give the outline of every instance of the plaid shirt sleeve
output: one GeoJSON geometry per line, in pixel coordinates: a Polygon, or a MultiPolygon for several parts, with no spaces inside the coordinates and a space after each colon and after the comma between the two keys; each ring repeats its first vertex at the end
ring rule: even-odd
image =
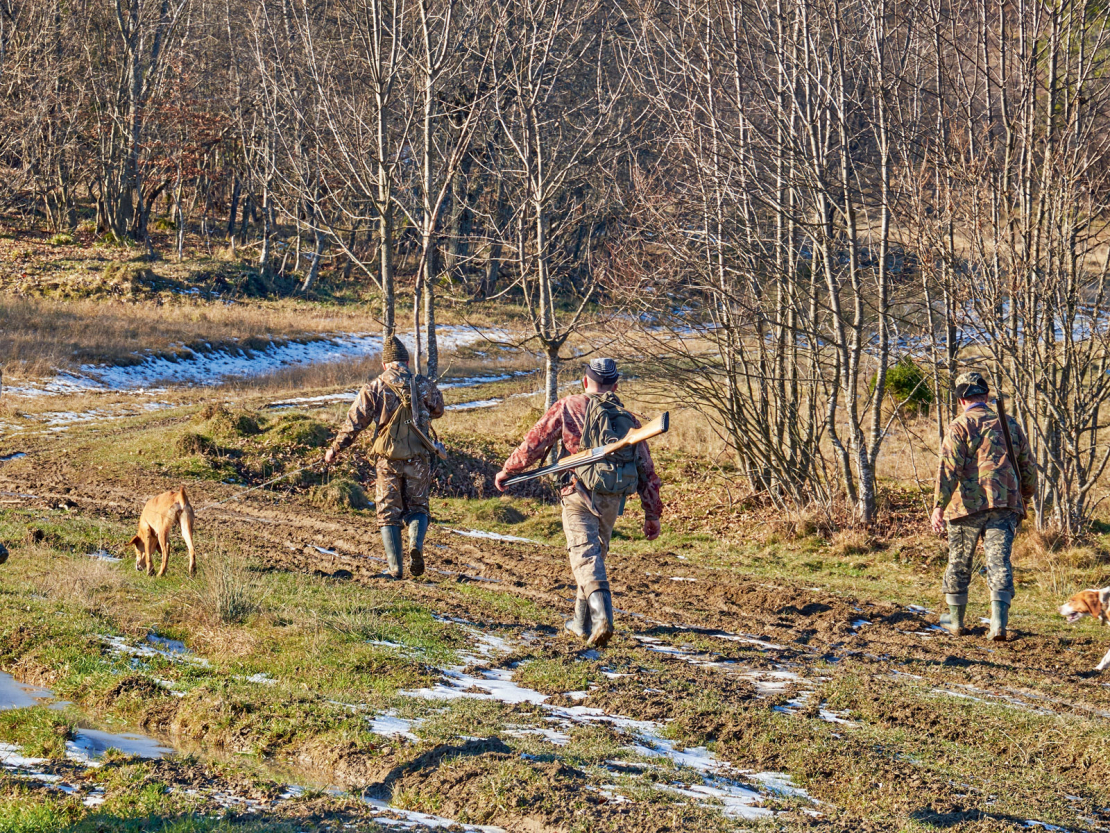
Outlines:
{"type": "Polygon", "coordinates": [[[639,481],[637,489],[640,497],[646,520],[660,520],[662,512],[662,504],[660,494],[661,480],[657,473],[646,441],[638,444],[638,458],[637,458],[639,481]]]}
{"type": "Polygon", "coordinates": [[[562,436],[564,417],[564,404],[561,399],[552,406],[528,433],[520,445],[510,456],[503,466],[503,471],[510,475],[522,472],[537,461],[541,460],[562,436]]]}

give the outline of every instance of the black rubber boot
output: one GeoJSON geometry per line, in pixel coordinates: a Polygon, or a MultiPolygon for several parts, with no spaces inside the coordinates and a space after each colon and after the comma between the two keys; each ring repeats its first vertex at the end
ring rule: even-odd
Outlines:
{"type": "Polygon", "coordinates": [[[587,600],[583,599],[576,599],[574,615],[565,622],[565,629],[570,633],[582,640],[586,640],[590,635],[590,609],[587,600]]]}
{"type": "Polygon", "coordinates": [[[410,520],[408,529],[409,545],[410,572],[413,577],[418,577],[424,574],[425,568],[423,554],[424,540],[428,524],[428,516],[421,514],[412,516],[410,520]]]}
{"type": "Polygon", "coordinates": [[[402,579],[403,573],[401,527],[394,525],[381,527],[381,530],[385,552],[388,563],[388,572],[395,579],[402,579]]]}
{"type": "Polygon", "coordinates": [[[1007,633],[1009,602],[996,600],[992,600],[991,606],[990,629],[988,637],[991,641],[1000,642],[1006,642],[1008,637],[1007,633]]]}
{"type": "Polygon", "coordinates": [[[949,613],[941,615],[939,619],[940,627],[944,629],[954,636],[963,636],[966,632],[964,624],[966,605],[953,605],[949,604],[949,613]]]}
{"type": "Polygon", "coordinates": [[[614,632],[613,623],[613,612],[610,590],[597,590],[590,595],[588,603],[590,618],[593,626],[587,644],[588,648],[604,648],[611,638],[614,632]]]}

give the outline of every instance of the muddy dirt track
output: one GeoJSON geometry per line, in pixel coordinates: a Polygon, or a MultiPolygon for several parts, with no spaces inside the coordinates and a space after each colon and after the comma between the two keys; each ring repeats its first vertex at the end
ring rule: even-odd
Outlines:
{"type": "MultiPolygon", "coordinates": [[[[608,562],[619,626],[610,654],[645,649],[666,666],[666,680],[646,689],[642,677],[618,674],[571,702],[563,692],[536,684],[552,705],[586,707],[643,721],[675,721],[693,736],[715,739],[717,754],[739,766],[785,770],[784,758],[759,731],[761,710],[769,708],[847,726],[865,724],[954,743],[977,741],[977,727],[946,716],[943,710],[896,694],[908,682],[952,699],[967,698],[1037,715],[1110,719],[1110,687],[1090,671],[1110,642],[1089,628],[1066,637],[1013,630],[1007,644],[986,643],[984,625],[975,625],[972,637],[956,640],[938,631],[934,613],[889,603],[840,595],[787,580],[775,583],[693,563],[670,552],[636,555],[623,554],[618,540],[608,562]],[[726,714],[690,709],[674,692],[710,691],[734,710],[726,714]],[[824,702],[826,681],[851,674],[856,688],[850,704],[824,702]]],[[[202,560],[206,541],[243,552],[268,569],[326,576],[336,581],[386,585],[381,540],[371,513],[328,513],[286,493],[258,492],[219,506],[204,508],[241,490],[219,484],[190,483],[202,560]]],[[[476,615],[456,586],[466,583],[533,602],[548,620],[536,623],[508,610],[475,623],[486,631],[520,636],[525,630],[543,637],[528,648],[530,657],[574,657],[580,649],[559,633],[560,617],[571,608],[574,591],[564,551],[557,546],[466,537],[436,524],[429,533],[427,576],[401,585],[403,594],[442,615],[474,621],[476,615]]],[[[913,818],[962,829],[990,830],[1022,824],[1023,819],[991,815],[989,790],[922,773],[908,758],[846,735],[843,749],[825,749],[803,776],[812,795],[822,801],[821,779],[845,779],[845,769],[859,768],[860,789],[880,790],[892,783],[913,784],[928,809],[901,808],[913,818]]],[[[0,505],[52,509],[62,506],[81,516],[133,523],[146,497],[177,484],[143,473],[110,479],[94,469],[76,471],[55,451],[33,452],[0,468],[0,505]]],[[[443,796],[447,816],[474,802],[467,785],[477,769],[514,756],[499,740],[489,738],[482,747],[436,747],[425,762],[386,758],[363,764],[354,756],[326,761],[350,785],[433,789],[443,796]],[[451,755],[461,762],[447,769],[435,763],[451,755]]],[[[509,830],[562,830],[574,821],[567,814],[570,798],[541,812],[497,820],[509,830]]],[[[1063,748],[1055,769],[1094,779],[1110,776],[1110,762],[1087,751],[1063,748]]],[[[619,809],[596,802],[591,811],[595,820],[623,811],[629,830],[675,830],[640,807],[619,809]]],[[[557,762],[538,764],[554,793],[580,794],[580,775],[557,762]]],[[[838,829],[890,830],[855,812],[833,822],[838,829]]],[[[1104,829],[1097,797],[1087,796],[1083,809],[1086,829],[1104,829]]],[[[819,816],[785,815],[798,827],[821,824],[819,816]]],[[[521,654],[498,658],[499,668],[513,668],[521,654]]],[[[175,550],[169,569],[183,569],[181,553],[175,550]]],[[[622,524],[638,522],[635,511],[622,524]]]]}
{"type": "MultiPolygon", "coordinates": [[[[776,660],[807,664],[845,658],[868,665],[923,669],[942,680],[1040,696],[1042,687],[1082,709],[1110,709],[1110,688],[1091,671],[1110,643],[1078,629],[1074,637],[1045,636],[1011,628],[1010,642],[999,644],[985,642],[986,625],[974,624],[969,638],[957,640],[937,631],[934,613],[837,595],[816,588],[746,580],[730,571],[693,564],[668,551],[641,557],[621,553],[618,540],[608,561],[620,636],[723,631],[750,635],[777,646],[768,653],[776,660]]],[[[229,539],[272,569],[331,575],[363,582],[386,582],[381,540],[371,512],[339,515],[300,503],[293,495],[260,492],[211,508],[202,508],[239,492],[216,483],[188,484],[201,540],[229,539]]],[[[457,599],[436,589],[442,582],[475,582],[494,590],[519,596],[561,613],[573,606],[574,585],[561,547],[465,537],[433,524],[427,549],[428,575],[407,585],[407,593],[451,606],[457,599]]],[[[64,462],[31,455],[0,469],[0,498],[6,505],[51,508],[68,504],[80,513],[127,521],[136,518],[146,497],[170,486],[166,481],[136,475],[127,482],[99,483],[95,471],[73,472],[64,462]]],[[[730,653],[752,659],[742,643],[732,643],[730,653]]],[[[632,513],[620,523],[627,525],[638,521],[632,513]]]]}

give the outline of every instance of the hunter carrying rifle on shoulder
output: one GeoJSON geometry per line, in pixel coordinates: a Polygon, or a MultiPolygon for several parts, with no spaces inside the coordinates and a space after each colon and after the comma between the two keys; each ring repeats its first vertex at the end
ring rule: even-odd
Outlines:
{"type": "MultiPolygon", "coordinates": [[[[659,493],[661,484],[646,443],[635,438],[665,432],[667,416],[644,428],[622,405],[616,394],[620,374],[613,359],[595,359],[590,362],[583,381],[584,393],[570,395],[556,402],[530,431],[494,479],[498,490],[549,469],[513,478],[546,455],[560,439],[567,455],[590,458],[589,450],[595,450],[594,463],[576,468],[561,478],[562,521],[572,573],[578,586],[574,614],[564,627],[590,647],[604,647],[613,635],[613,608],[605,562],[616,518],[622,514],[626,497],[638,491],[645,514],[643,530],[649,541],[659,537],[662,506],[659,493]]],[[[566,457],[567,465],[576,462],[566,457]]]]}
{"type": "Polygon", "coordinates": [[[938,536],[944,534],[947,522],[949,559],[942,586],[949,612],[940,616],[940,626],[957,637],[966,634],[964,621],[972,570],[972,559],[979,539],[983,538],[987,578],[991,594],[990,641],[1006,641],[1009,609],[1015,592],[1010,554],[1016,530],[1025,514],[1025,502],[1034,496],[1036,488],[1036,467],[1028,440],[1015,418],[1006,415],[1000,395],[993,411],[989,402],[989,385],[978,371],[959,374],[954,385],[962,413],[950,423],[942,444],[931,524],[938,536]]]}
{"type": "Polygon", "coordinates": [[[373,422],[376,426],[372,447],[376,471],[376,512],[391,576],[395,579],[403,578],[401,524],[408,523],[410,572],[416,578],[424,573],[423,546],[429,519],[429,499],[433,453],[443,457],[442,447],[431,439],[431,420],[442,417],[445,407],[442,395],[434,382],[409,370],[409,353],[400,340],[394,337],[383,346],[383,373],[361,389],[332,445],[324,457],[325,466],[330,466],[340,452],[352,444],[359,433],[373,422]]]}

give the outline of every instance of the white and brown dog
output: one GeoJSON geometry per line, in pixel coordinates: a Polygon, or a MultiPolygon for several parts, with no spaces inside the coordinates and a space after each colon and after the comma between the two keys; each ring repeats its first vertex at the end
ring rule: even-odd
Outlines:
{"type": "Polygon", "coordinates": [[[194,522],[194,512],[183,485],[179,490],[166,492],[150,499],[142,510],[137,534],[130,541],[136,552],[136,570],[144,570],[150,575],[154,575],[153,555],[161,552],[161,563],[157,574],[160,578],[166,574],[169,553],[168,536],[173,527],[180,521],[180,529],[189,554],[189,575],[194,576],[196,568],[196,559],[192,537],[194,522]]]}
{"type": "MultiPolygon", "coordinates": [[[[1084,616],[1088,615],[1099,620],[1105,625],[1110,625],[1110,587],[1099,589],[1088,589],[1077,592],[1060,608],[1059,613],[1070,623],[1075,623],[1084,616]]],[[[1096,666],[1096,671],[1102,671],[1110,666],[1110,650],[1096,666]]]]}

